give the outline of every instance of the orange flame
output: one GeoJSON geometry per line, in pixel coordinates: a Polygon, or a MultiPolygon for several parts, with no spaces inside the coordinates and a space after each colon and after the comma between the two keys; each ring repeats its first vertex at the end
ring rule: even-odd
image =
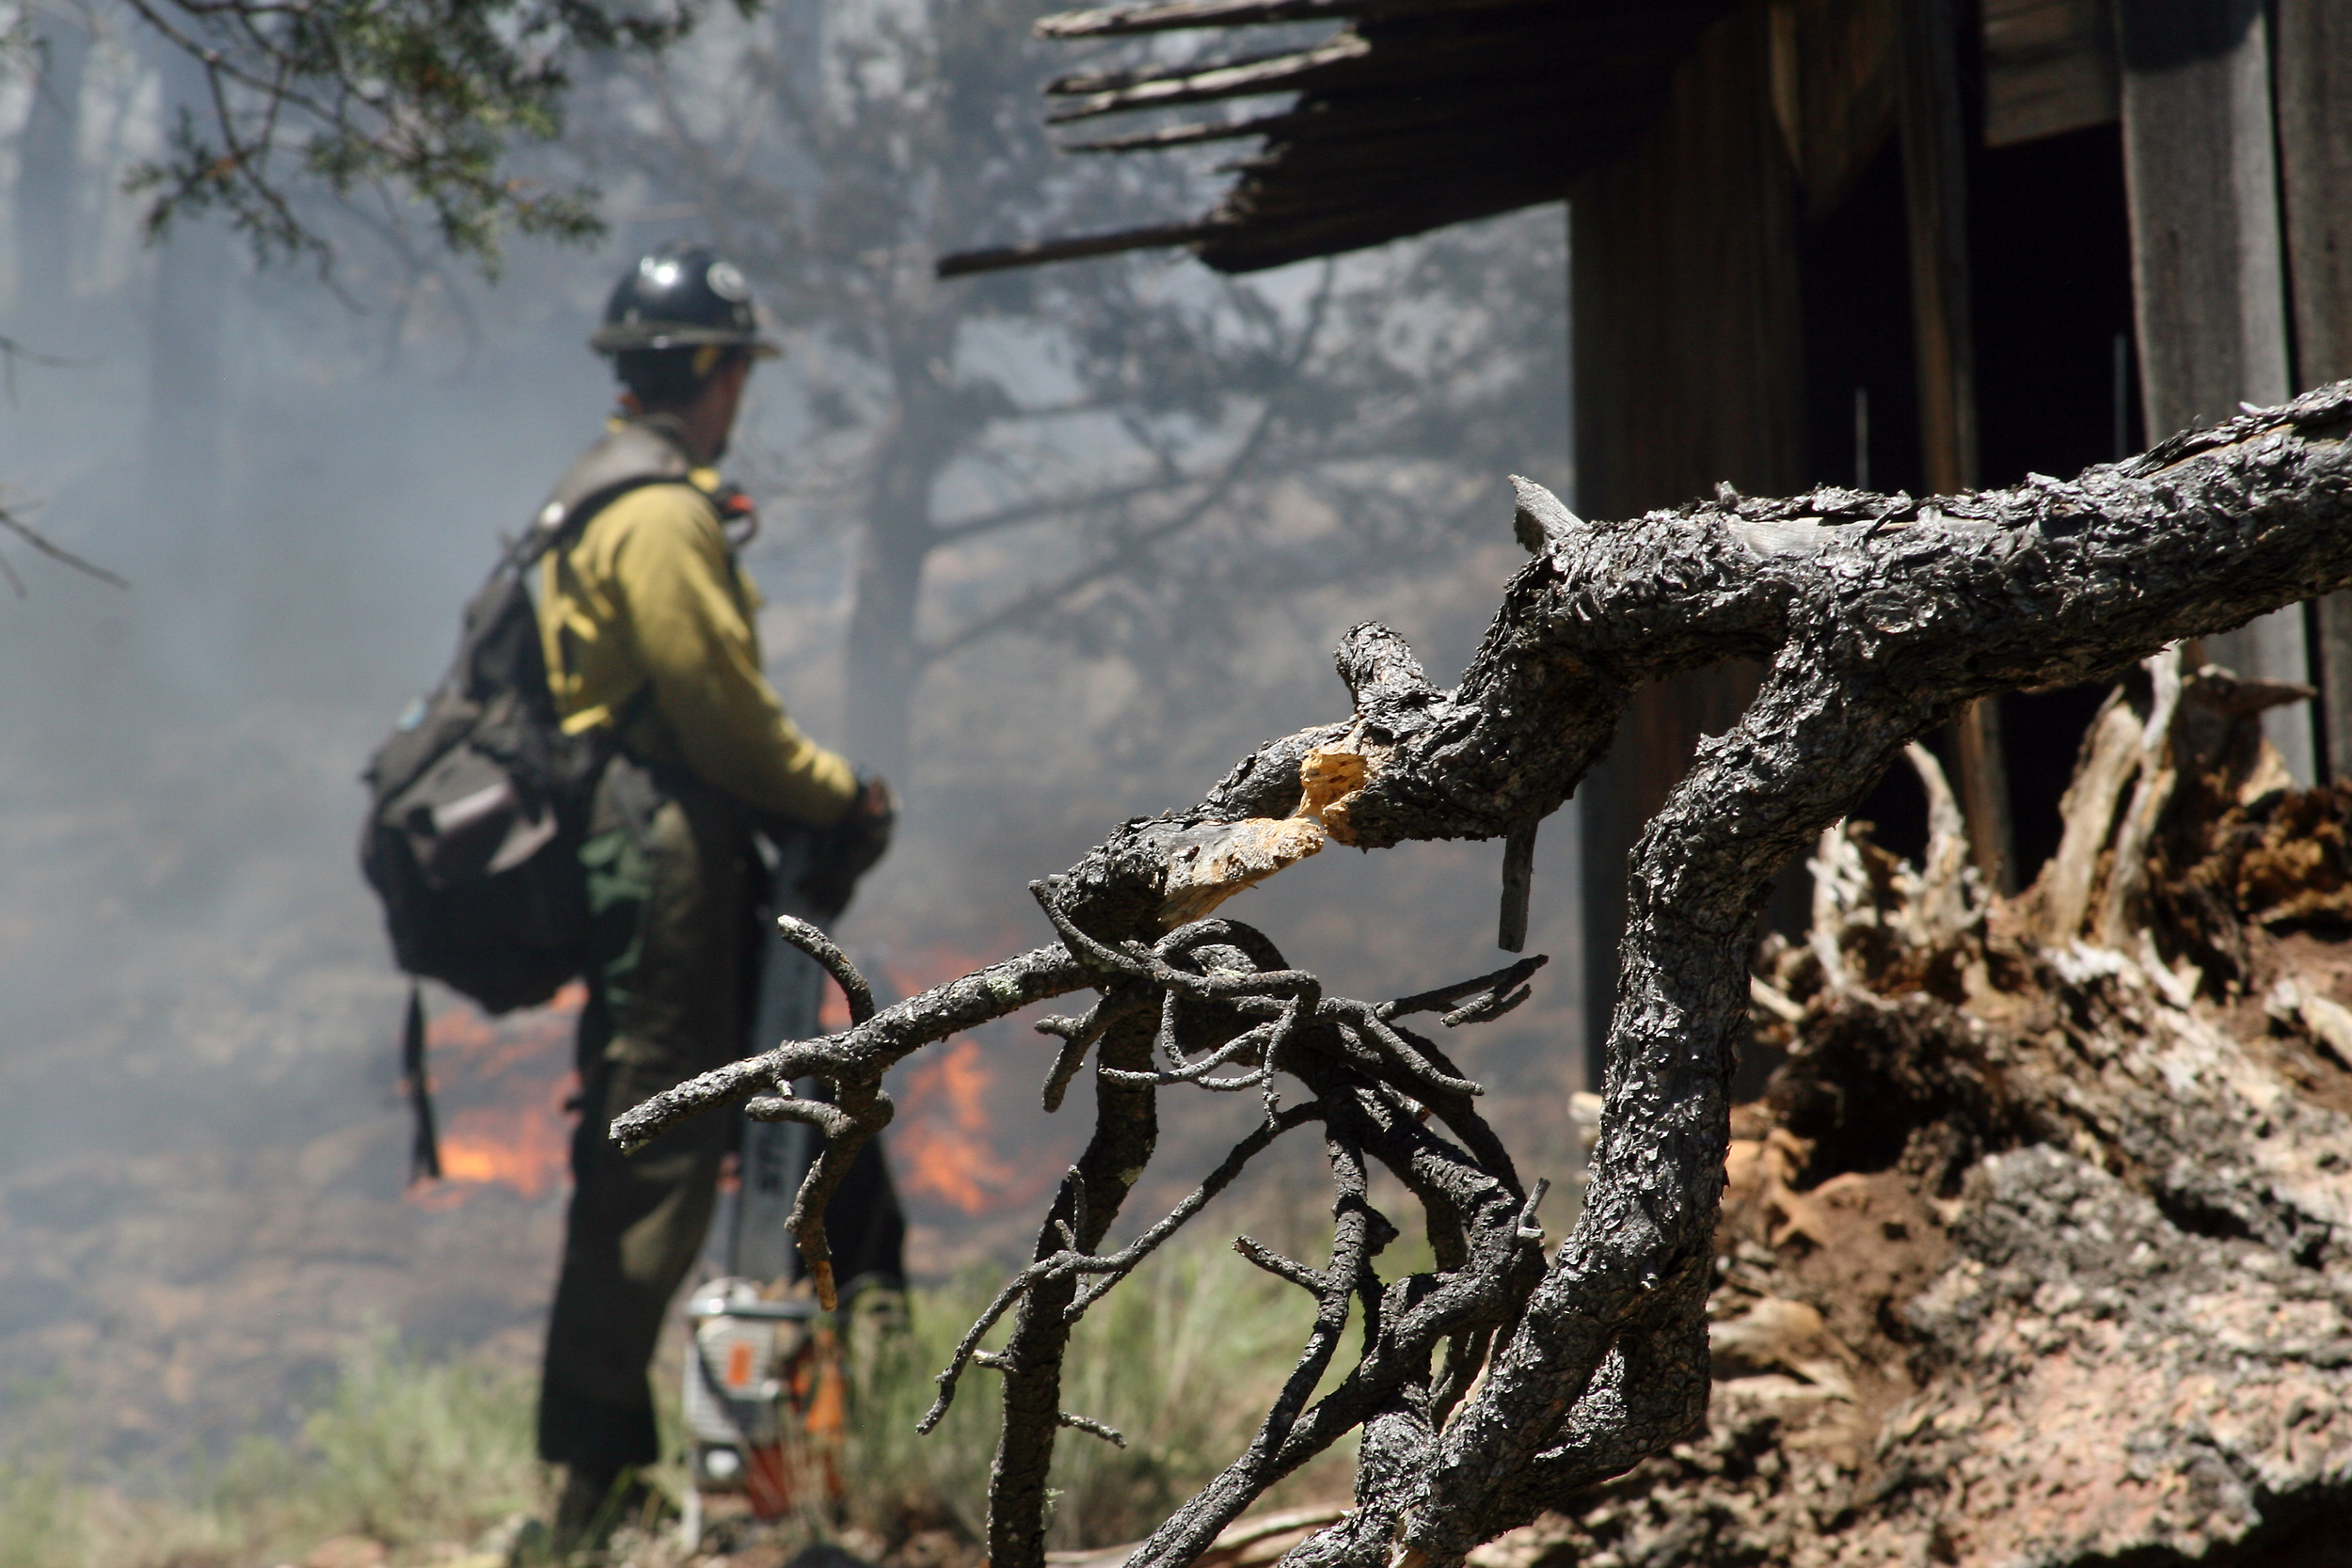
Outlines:
{"type": "Polygon", "coordinates": [[[989,1121],[983,1099],[993,1075],[974,1039],[954,1039],[939,1058],[910,1072],[893,1148],[908,1192],[935,1197],[968,1214],[978,1214],[1020,1199],[1012,1191],[1020,1173],[999,1159],[986,1136],[989,1121]]]}
{"type": "Polygon", "coordinates": [[[472,1190],[488,1184],[507,1187],[527,1200],[535,1200],[550,1190],[568,1166],[571,1130],[564,1105],[569,1097],[569,1085],[558,1084],[543,1102],[471,1107],[455,1112],[439,1136],[443,1183],[437,1191],[420,1195],[418,1202],[433,1211],[454,1208],[472,1196],[472,1190]]]}
{"type": "Polygon", "coordinates": [[[529,1201],[538,1199],[553,1189],[567,1172],[572,1119],[565,1107],[576,1088],[569,1045],[585,995],[584,985],[566,985],[547,1007],[496,1021],[463,1004],[436,1015],[427,1027],[427,1043],[435,1063],[434,1092],[446,1107],[439,1136],[443,1180],[408,1188],[406,1201],[428,1212],[447,1212],[493,1188],[503,1188],[529,1201]]]}

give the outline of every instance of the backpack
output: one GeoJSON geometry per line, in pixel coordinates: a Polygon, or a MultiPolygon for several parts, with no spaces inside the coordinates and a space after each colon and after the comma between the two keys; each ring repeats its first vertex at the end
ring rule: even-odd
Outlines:
{"type": "MultiPolygon", "coordinates": [[[[361,776],[371,795],[358,854],[363,873],[382,901],[396,962],[407,974],[442,981],[494,1014],[544,1003],[583,968],[589,932],[588,896],[580,858],[591,797],[612,747],[612,729],[568,736],[557,714],[526,575],[548,551],[569,543],[605,505],[642,484],[686,480],[690,465],[683,452],[657,429],[634,422],[614,429],[574,466],[523,537],[509,546],[465,610],[456,656],[439,684],[403,713],[361,776]]],[[[422,1010],[412,990],[404,1033],[404,1068],[418,1112],[417,1172],[438,1175],[424,1084],[422,1010]]]]}

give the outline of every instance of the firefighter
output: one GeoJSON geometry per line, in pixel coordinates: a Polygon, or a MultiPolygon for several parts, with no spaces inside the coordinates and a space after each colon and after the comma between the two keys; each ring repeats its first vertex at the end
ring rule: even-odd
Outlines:
{"type": "Polygon", "coordinates": [[[612,1118],[655,1093],[740,1054],[755,959],[754,910],[769,893],[755,834],[794,843],[798,904],[837,913],[857,879],[886,848],[896,810],[889,787],[801,733],[764,676],[755,620],[759,598],[735,558],[754,521],[749,505],[716,476],[753,364],[779,352],[760,335],[741,274],[705,247],[675,243],[643,258],[618,283],[590,347],[610,357],[622,387],[620,416],[558,487],[555,507],[595,508],[541,562],[536,604],[550,683],[567,731],[604,731],[613,747],[594,796],[583,855],[596,932],[578,1043],[582,1114],[571,1151],[575,1186],[548,1338],[538,1417],[539,1452],[564,1474],[553,1533],[565,1549],[615,1512],[621,1486],[660,1455],[647,1370],[667,1307],[698,1253],[736,1123],[723,1116],[697,1117],[627,1158],[607,1138],[612,1118]]]}

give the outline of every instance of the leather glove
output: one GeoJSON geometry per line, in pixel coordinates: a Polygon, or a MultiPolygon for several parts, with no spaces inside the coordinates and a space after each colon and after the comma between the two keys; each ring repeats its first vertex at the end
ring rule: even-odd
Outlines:
{"type": "Polygon", "coordinates": [[[860,774],[858,793],[839,821],[820,836],[808,869],[798,884],[799,891],[827,921],[846,910],[859,879],[882,858],[889,845],[897,813],[895,795],[886,782],[879,776],[860,774]]]}

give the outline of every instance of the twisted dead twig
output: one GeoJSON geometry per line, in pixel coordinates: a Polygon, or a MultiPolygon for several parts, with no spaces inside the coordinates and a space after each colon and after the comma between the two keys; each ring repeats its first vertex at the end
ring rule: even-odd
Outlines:
{"type": "Polygon", "coordinates": [[[719,1068],[654,1096],[613,1120],[610,1134],[624,1152],[636,1152],[666,1129],[692,1116],[735,1103],[802,1077],[817,1077],[832,1084],[862,1082],[878,1087],[883,1071],[917,1049],[1085,985],[1085,973],[1058,943],[1005,960],[877,1012],[866,1022],[812,1041],[787,1041],[768,1052],[719,1068]]]}
{"type": "Polygon", "coordinates": [[[1070,1085],[1092,1047],[1116,1016],[1111,1010],[1116,998],[1106,997],[1080,1020],[1050,1017],[1038,1021],[1034,1026],[1038,1032],[1065,1040],[1048,1074],[1041,1095],[1043,1108],[1049,1115],[1059,1111],[1070,1085]]]}
{"type": "MultiPolygon", "coordinates": [[[[1051,1019],[1041,1026],[1066,1042],[1048,1091],[1057,1096],[1096,1044],[1098,1096],[1106,1100],[1185,1085],[1209,1092],[1238,1086],[1212,1071],[1245,1057],[1258,1062],[1237,1085],[1255,1087],[1283,1070],[1310,1085],[1312,1098],[1285,1109],[1270,1101],[1263,1117],[1186,1196],[1125,1247],[1104,1255],[1093,1248],[1112,1216],[1082,1163],[1065,1175],[1033,1261],[1016,1274],[968,1328],[937,1378],[940,1392],[919,1429],[930,1432],[949,1408],[965,1368],[977,1365],[1016,1379],[1058,1370],[1058,1347],[1083,1315],[1219,1195],[1278,1137],[1320,1119],[1336,1186],[1334,1255],[1327,1270],[1308,1271],[1245,1243],[1244,1253],[1317,1293],[1316,1327],[1245,1465],[1229,1479],[1227,1514],[1353,1428],[1368,1410],[1426,1382],[1432,1348],[1449,1333],[1483,1347],[1496,1324],[1499,1284],[1515,1305],[1534,1276],[1509,1281],[1510,1254],[1491,1246],[1472,1258],[1465,1227],[1522,1229],[1524,1198],[1499,1143],[1468,1108],[1481,1090],[1430,1044],[1388,1021],[1475,995],[1470,1013],[1489,1007],[1545,960],[1534,958],[1478,979],[1379,1006],[1326,995],[1313,974],[1290,967],[1262,932],[1227,919],[1195,921],[1151,942],[1100,943],[1073,924],[1049,882],[1035,891],[1065,945],[1016,959],[978,998],[933,992],[881,1015],[852,1005],[852,1028],[819,1042],[793,1042],[639,1107],[619,1130],[642,1140],[694,1107],[743,1093],[754,1117],[807,1121],[827,1132],[828,1147],[797,1199],[791,1227],[822,1297],[831,1280],[818,1223],[835,1174],[890,1114],[879,1074],[928,1035],[940,1038],[976,1012],[1069,983],[1079,965],[1104,995],[1083,1020],[1051,1019]],[[1411,1312],[1442,1293],[1417,1283],[1399,1292],[1380,1280],[1373,1261],[1399,1230],[1369,1202],[1366,1171],[1374,1161],[1390,1167],[1428,1207],[1440,1258],[1450,1270],[1494,1276],[1433,1311],[1411,1312]],[[1360,1303],[1373,1332],[1347,1386],[1311,1408],[1306,1403],[1335,1354],[1352,1301],[1360,1303]],[[828,1056],[836,1104],[793,1097],[788,1085],[828,1056]],[[1423,1128],[1424,1102],[1472,1132],[1464,1148],[1423,1128]],[[1004,1351],[982,1352],[979,1341],[1012,1313],[1021,1316],[1004,1351]],[[1122,1025],[1144,1064],[1129,1069],[1109,1046],[1122,1025]]],[[[1006,1449],[1041,1462],[1055,1431],[1074,1427],[1110,1440],[1108,1430],[1050,1403],[1022,1416],[1009,1397],[1006,1449]]],[[[838,949],[786,927],[856,998],[865,982],[838,949]]]]}
{"type": "Polygon", "coordinates": [[[817,926],[789,915],[777,915],[774,922],[784,938],[820,965],[842,990],[852,1025],[864,1024],[872,1018],[875,1010],[871,987],[840,948],[817,926]]]}
{"type": "Polygon", "coordinates": [[[798,1194],[788,1223],[821,1306],[832,1309],[837,1298],[823,1222],[824,1209],[866,1141],[889,1123],[896,1108],[880,1085],[888,1068],[921,1046],[1078,987],[1085,976],[1061,947],[1041,949],[968,975],[878,1013],[872,1010],[870,986],[830,941],[810,942],[796,921],[779,928],[835,975],[850,1002],[851,1028],[815,1041],[792,1041],[667,1089],[615,1119],[610,1132],[624,1151],[634,1152],[668,1127],[692,1115],[741,1101],[755,1118],[802,1120],[824,1131],[827,1141],[798,1194]],[[833,1092],[832,1105],[793,1096],[789,1085],[801,1077],[818,1077],[833,1092]]]}
{"type": "Polygon", "coordinates": [[[1057,1423],[1060,1427],[1080,1431],[1102,1439],[1121,1449],[1127,1447],[1127,1438],[1115,1429],[1095,1419],[1065,1411],[1057,1414],[1057,1423]]]}
{"type": "MultiPolygon", "coordinates": [[[[128,579],[57,545],[9,510],[0,507],[0,527],[13,533],[40,553],[86,575],[115,587],[127,590],[131,586],[128,579]]],[[[0,556],[0,575],[4,575],[18,597],[24,597],[27,591],[24,583],[15,571],[0,556]]]]}
{"type": "MultiPolygon", "coordinates": [[[[1120,1252],[1107,1257],[1091,1256],[1078,1245],[1077,1234],[1086,1227],[1083,1209],[1056,1227],[1067,1244],[1059,1251],[1026,1267],[1006,1285],[969,1329],[936,1379],[940,1391],[917,1430],[928,1433],[947,1412],[964,1365],[974,1362],[1009,1370],[1008,1363],[981,1358],[977,1343],[1016,1302],[1041,1282],[1078,1274],[1100,1275],[1102,1279],[1065,1308],[1065,1322],[1073,1324],[1089,1307],[1230,1184],[1248,1161],[1286,1132],[1317,1117],[1318,1108],[1307,1104],[1270,1117],[1231,1151],[1217,1168],[1161,1220],[1120,1252]]],[[[1083,1204],[1084,1182],[1074,1166],[1063,1183],[1075,1204],[1083,1204]]]]}
{"type": "Polygon", "coordinates": [[[1383,1004],[1375,1012],[1384,1022],[1418,1013],[1451,1008],[1440,1020],[1450,1027],[1465,1022],[1485,1022],[1510,1010],[1527,993],[1523,983],[1549,962],[1548,955],[1534,955],[1490,974],[1383,1004]]]}
{"type": "Polygon", "coordinates": [[[1322,1272],[1311,1269],[1258,1243],[1247,1234],[1235,1238],[1234,1250],[1248,1260],[1263,1270],[1300,1287],[1319,1298],[1327,1288],[1327,1277],[1322,1272]]]}
{"type": "Polygon", "coordinates": [[[782,1085],[774,1095],[755,1095],[744,1102],[744,1112],[751,1119],[766,1122],[794,1121],[816,1127],[829,1138],[852,1136],[856,1123],[850,1115],[824,1101],[799,1098],[792,1093],[788,1085],[782,1085]]]}
{"type": "Polygon", "coordinates": [[[1747,942],[1772,877],[1853,806],[1906,745],[1980,695],[2101,676],[2165,646],[2352,583],[2352,382],[2170,440],[2142,458],[2016,489],[1916,501],[1827,488],[1775,501],[1725,495],[1627,523],[1584,525],[1535,485],[1520,485],[1518,534],[1531,552],[1458,686],[1438,689],[1393,633],[1359,626],[1338,650],[1353,715],[1263,745],[1188,811],[1132,821],[1036,893],[1060,941],[914,998],[824,1040],[792,1042],[656,1098],[614,1125],[634,1143],[686,1115],[816,1075],[857,1128],[872,1122],[882,1071],[920,1044],[1055,994],[1094,989],[1093,1009],[1047,1027],[1063,1041],[1045,1095],[1057,1106],[1089,1055],[1096,1059],[1094,1134],[1041,1224],[1032,1261],[993,1304],[986,1324],[1013,1317],[1004,1350],[957,1354],[1006,1378],[987,1545],[993,1568],[1042,1568],[1049,1465],[1072,1314],[1134,1262],[1097,1251],[1153,1150],[1159,1092],[1216,1082],[1183,1075],[1216,1057],[1303,1085],[1334,1186],[1330,1261],[1316,1271],[1248,1243],[1243,1256],[1316,1295],[1315,1325],[1248,1449],[1158,1528],[1129,1568],[1184,1568],[1271,1483],[1352,1430],[1363,1433],[1354,1509],[1292,1553],[1293,1568],[1453,1567],[1470,1547],[1697,1430],[1708,1395],[1705,1305],[1728,1127],[1725,1084],[1753,1004],[1747,942]],[[1380,1006],[1331,997],[1254,930],[1200,915],[1272,863],[1227,849],[1322,835],[1368,849],[1415,839],[1520,835],[1562,802],[1609,746],[1632,688],[1740,656],[1768,671],[1749,713],[1710,740],[1637,844],[1598,1134],[1582,1216],[1547,1259],[1534,1204],[1476,1108],[1476,1084],[1400,1018],[1439,1008],[1449,1027],[1499,1015],[1523,997],[1522,966],[1380,1006]],[[1373,1164],[1395,1174],[1422,1210],[1435,1267],[1383,1282],[1375,1259],[1398,1228],[1368,1200],[1373,1164]],[[1315,1401],[1352,1304],[1366,1327],[1357,1365],[1315,1401]]]}

